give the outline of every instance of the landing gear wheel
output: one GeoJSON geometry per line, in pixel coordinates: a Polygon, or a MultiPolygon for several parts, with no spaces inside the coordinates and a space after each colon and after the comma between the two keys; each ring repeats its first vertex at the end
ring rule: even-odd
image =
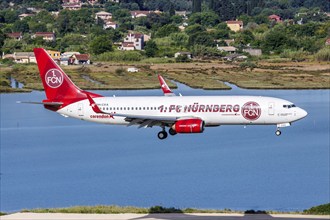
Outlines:
{"type": "Polygon", "coordinates": [[[282,131],[278,130],[274,133],[278,136],[282,135],[281,134],[281,132],[282,131]]]}
{"type": "Polygon", "coordinates": [[[174,129],[170,128],[169,130],[169,134],[172,135],[176,135],[177,133],[174,129]]]}
{"type": "Polygon", "coordinates": [[[160,131],[158,134],[158,138],[162,140],[166,138],[167,138],[168,135],[166,131],[160,131]]]}

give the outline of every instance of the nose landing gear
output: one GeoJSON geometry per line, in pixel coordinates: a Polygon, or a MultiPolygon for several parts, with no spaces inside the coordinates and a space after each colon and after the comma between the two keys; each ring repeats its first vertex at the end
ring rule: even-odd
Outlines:
{"type": "Polygon", "coordinates": [[[278,137],[279,136],[281,135],[281,132],[278,128],[275,133],[278,137]]]}

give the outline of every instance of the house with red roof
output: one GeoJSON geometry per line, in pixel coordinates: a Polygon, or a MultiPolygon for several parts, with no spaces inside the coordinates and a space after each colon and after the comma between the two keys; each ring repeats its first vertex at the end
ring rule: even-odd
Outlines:
{"type": "Polygon", "coordinates": [[[19,42],[23,37],[22,32],[12,32],[14,33],[9,33],[5,34],[7,35],[7,37],[18,40],[19,42]]]}
{"type": "Polygon", "coordinates": [[[152,11],[132,11],[130,12],[132,17],[133,18],[146,17],[148,15],[152,13],[152,11]]]}
{"type": "Polygon", "coordinates": [[[80,65],[89,64],[91,63],[90,59],[90,55],[88,54],[75,54],[70,58],[72,58],[73,64],[80,65]]]}
{"type": "Polygon", "coordinates": [[[42,40],[49,41],[54,41],[56,40],[55,33],[51,32],[36,32],[32,37],[32,38],[41,37],[44,39],[42,40]]]}
{"type": "Polygon", "coordinates": [[[271,21],[275,21],[274,22],[278,23],[282,22],[282,20],[280,16],[273,14],[269,16],[268,15],[268,19],[271,21]]]}
{"type": "Polygon", "coordinates": [[[122,42],[121,46],[117,49],[124,50],[135,50],[135,47],[133,42],[122,42]]]}
{"type": "Polygon", "coordinates": [[[330,38],[326,39],[325,45],[328,46],[330,46],[330,38]]]}

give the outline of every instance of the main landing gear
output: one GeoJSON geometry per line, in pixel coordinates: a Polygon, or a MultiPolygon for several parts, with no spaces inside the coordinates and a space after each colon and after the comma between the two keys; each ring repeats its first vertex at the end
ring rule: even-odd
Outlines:
{"type": "Polygon", "coordinates": [[[158,134],[158,138],[161,140],[166,139],[168,135],[168,134],[165,129],[165,126],[164,125],[160,126],[162,127],[162,132],[161,130],[158,134]]]}
{"type": "Polygon", "coordinates": [[[168,134],[164,129],[162,132],[161,130],[158,134],[158,138],[161,140],[165,139],[166,137],[167,139],[168,134]]]}
{"type": "MultiPolygon", "coordinates": [[[[168,135],[168,134],[165,129],[165,125],[163,128],[162,126],[162,131],[159,132],[158,135],[157,135],[160,140],[166,139],[168,135]]],[[[172,135],[172,136],[177,134],[177,133],[174,129],[170,128],[169,130],[169,134],[172,135]]]]}

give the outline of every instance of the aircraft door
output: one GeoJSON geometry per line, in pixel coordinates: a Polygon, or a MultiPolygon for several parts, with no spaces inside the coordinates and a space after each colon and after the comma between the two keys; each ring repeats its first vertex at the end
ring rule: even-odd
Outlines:
{"type": "Polygon", "coordinates": [[[84,116],[84,114],[83,103],[79,103],[78,106],[78,116],[84,116]]]}
{"type": "Polygon", "coordinates": [[[274,115],[275,111],[274,105],[275,106],[274,102],[269,102],[268,107],[268,114],[270,115],[274,115]]]}

